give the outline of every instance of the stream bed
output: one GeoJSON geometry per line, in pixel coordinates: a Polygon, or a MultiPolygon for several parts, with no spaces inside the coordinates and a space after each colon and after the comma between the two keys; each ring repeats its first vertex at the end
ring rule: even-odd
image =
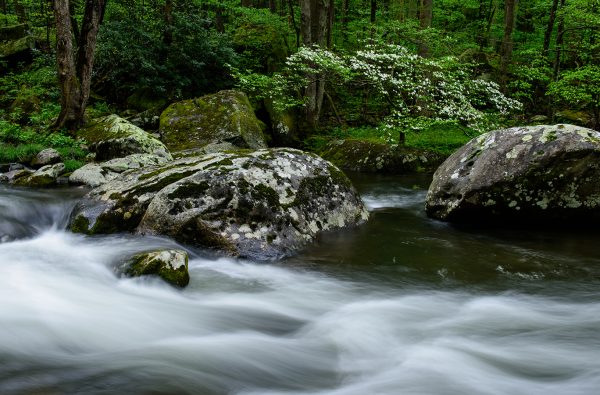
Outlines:
{"type": "Polygon", "coordinates": [[[300,254],[277,262],[261,263],[217,257],[200,250],[190,250],[190,285],[181,292],[155,278],[117,278],[112,267],[131,254],[156,248],[181,247],[169,239],[119,235],[87,237],[65,231],[70,211],[82,190],[22,190],[0,186],[0,394],[127,394],[140,395],[197,394],[380,395],[453,394],[594,395],[600,390],[600,233],[560,229],[534,230],[459,228],[426,218],[423,207],[429,177],[354,176],[354,180],[371,212],[370,222],[361,228],[324,236],[300,254]]]}

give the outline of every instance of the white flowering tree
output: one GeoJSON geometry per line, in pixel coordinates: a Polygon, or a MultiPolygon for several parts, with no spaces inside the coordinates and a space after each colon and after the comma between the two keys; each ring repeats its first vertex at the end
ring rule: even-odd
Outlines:
{"type": "Polygon", "coordinates": [[[240,87],[255,97],[270,98],[281,109],[305,105],[302,95],[303,90],[310,82],[306,76],[318,74],[325,79],[329,90],[336,93],[337,103],[343,108],[358,91],[376,105],[381,130],[391,137],[408,128],[419,129],[440,121],[454,121],[462,125],[479,130],[488,126],[489,115],[504,115],[521,107],[520,103],[501,94],[498,84],[473,77],[469,67],[459,63],[456,58],[448,57],[439,59],[423,58],[401,46],[388,44],[382,45],[369,44],[353,54],[337,54],[322,48],[301,48],[299,52],[289,57],[283,70],[270,77],[251,75],[238,75],[240,87]]]}

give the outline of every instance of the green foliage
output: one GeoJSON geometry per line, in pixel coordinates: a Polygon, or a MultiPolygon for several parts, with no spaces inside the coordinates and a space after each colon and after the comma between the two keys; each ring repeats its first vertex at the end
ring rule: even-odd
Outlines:
{"type": "Polygon", "coordinates": [[[114,20],[105,22],[99,36],[96,59],[96,78],[93,85],[97,91],[121,103],[137,89],[148,88],[157,96],[175,99],[199,95],[225,88],[231,85],[231,78],[224,72],[226,64],[235,64],[237,60],[227,35],[218,33],[208,28],[209,22],[196,13],[175,12],[171,43],[164,42],[163,27],[150,23],[133,23],[129,20],[114,20]]]}
{"type": "Polygon", "coordinates": [[[600,122],[598,118],[600,114],[600,66],[594,65],[589,65],[577,69],[564,72],[559,80],[549,85],[548,94],[558,103],[571,108],[587,110],[595,120],[597,126],[600,122]]]}
{"type": "MultiPolygon", "coordinates": [[[[482,130],[492,127],[488,113],[497,118],[519,109],[521,105],[516,101],[508,98],[501,93],[497,84],[473,77],[468,65],[461,64],[454,56],[437,59],[421,57],[400,46],[388,44],[368,44],[362,49],[350,54],[338,54],[319,48],[304,48],[287,59],[285,68],[271,77],[260,75],[238,75],[240,88],[257,99],[269,98],[280,108],[303,105],[302,92],[316,76],[326,81],[330,89],[339,91],[338,97],[362,95],[377,106],[376,122],[381,124],[380,129],[390,142],[394,141],[399,131],[426,129],[435,123],[450,121],[466,127],[482,130]]],[[[342,106],[352,104],[341,102],[342,106]]]]}

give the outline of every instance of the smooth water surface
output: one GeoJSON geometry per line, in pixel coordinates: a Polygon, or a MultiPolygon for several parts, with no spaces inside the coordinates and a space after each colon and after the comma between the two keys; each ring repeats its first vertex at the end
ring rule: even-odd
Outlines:
{"type": "Polygon", "coordinates": [[[423,207],[427,177],[369,177],[355,179],[371,211],[371,221],[360,229],[325,236],[300,255],[280,262],[259,263],[213,258],[201,251],[190,251],[190,286],[181,292],[154,278],[125,279],[116,277],[112,267],[134,253],[155,248],[178,246],[170,240],[122,235],[87,237],[64,231],[70,210],[82,192],[70,190],[44,191],[13,190],[0,187],[0,394],[316,394],[351,395],[470,394],[598,394],[600,385],[600,273],[599,234],[504,230],[460,229],[425,218],[423,207]]]}

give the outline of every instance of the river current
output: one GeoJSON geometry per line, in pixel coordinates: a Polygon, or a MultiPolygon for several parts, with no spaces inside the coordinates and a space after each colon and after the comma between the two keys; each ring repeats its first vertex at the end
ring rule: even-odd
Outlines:
{"type": "Polygon", "coordinates": [[[0,394],[131,394],[135,395],[196,394],[434,395],[455,394],[591,395],[600,393],[600,234],[560,230],[495,230],[459,228],[425,218],[423,207],[428,177],[369,177],[354,179],[371,212],[371,221],[361,228],[326,236],[297,256],[276,262],[259,263],[212,256],[202,250],[190,250],[190,285],[181,292],[154,278],[127,279],[116,276],[112,268],[130,254],[158,247],[182,247],[167,239],[119,235],[86,237],[65,231],[69,213],[82,191],[73,190],[35,191],[0,188],[0,394]]]}

